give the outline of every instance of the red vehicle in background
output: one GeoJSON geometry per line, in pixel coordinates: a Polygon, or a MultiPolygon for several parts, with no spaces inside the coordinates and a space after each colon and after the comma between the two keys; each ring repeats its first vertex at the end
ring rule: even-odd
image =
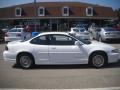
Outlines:
{"type": "Polygon", "coordinates": [[[120,24],[118,24],[115,28],[120,31],[120,24]]]}

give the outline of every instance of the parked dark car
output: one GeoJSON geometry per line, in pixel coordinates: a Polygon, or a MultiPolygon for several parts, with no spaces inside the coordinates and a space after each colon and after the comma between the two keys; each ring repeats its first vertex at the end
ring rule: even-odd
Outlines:
{"type": "Polygon", "coordinates": [[[0,43],[4,42],[4,38],[5,34],[1,29],[0,31],[0,43]]]}

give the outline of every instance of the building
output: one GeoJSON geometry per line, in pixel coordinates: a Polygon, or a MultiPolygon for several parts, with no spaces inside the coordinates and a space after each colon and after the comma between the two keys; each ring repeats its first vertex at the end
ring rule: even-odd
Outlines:
{"type": "Polygon", "coordinates": [[[35,28],[34,29],[34,30],[41,31],[64,31],[68,30],[74,25],[78,23],[84,22],[85,23],[93,23],[102,24],[104,21],[113,19],[114,17],[115,19],[115,15],[111,7],[107,7],[98,5],[91,4],[79,2],[40,2],[36,3],[31,3],[18,5],[9,7],[1,8],[0,9],[0,27],[3,27],[7,25],[30,25],[35,28]]]}

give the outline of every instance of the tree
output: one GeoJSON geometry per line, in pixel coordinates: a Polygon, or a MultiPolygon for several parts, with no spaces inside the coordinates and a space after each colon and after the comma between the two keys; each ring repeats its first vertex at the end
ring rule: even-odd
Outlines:
{"type": "Polygon", "coordinates": [[[115,12],[120,22],[120,8],[119,8],[115,10],[115,12]]]}

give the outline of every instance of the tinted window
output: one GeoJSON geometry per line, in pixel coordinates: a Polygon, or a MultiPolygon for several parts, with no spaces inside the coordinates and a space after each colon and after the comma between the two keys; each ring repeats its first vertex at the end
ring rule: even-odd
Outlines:
{"type": "Polygon", "coordinates": [[[17,32],[17,29],[12,29],[10,30],[8,31],[10,32],[17,32]]]}
{"type": "Polygon", "coordinates": [[[73,31],[78,32],[80,31],[77,29],[73,29],[73,31]]]}
{"type": "Polygon", "coordinates": [[[85,44],[91,44],[91,41],[82,39],[82,38],[75,36],[71,35],[80,41],[85,44]]]}
{"type": "Polygon", "coordinates": [[[73,31],[78,32],[84,32],[86,30],[84,29],[73,29],[73,31]]]}
{"type": "Polygon", "coordinates": [[[33,39],[32,39],[30,43],[40,45],[48,45],[48,36],[43,35],[45,36],[40,36],[33,39]]]}
{"type": "Polygon", "coordinates": [[[68,36],[62,35],[51,35],[50,42],[51,45],[74,45],[75,41],[76,40],[68,36]]]}
{"type": "Polygon", "coordinates": [[[116,31],[116,29],[112,28],[108,28],[107,30],[107,28],[103,30],[108,31],[116,31]]]}
{"type": "Polygon", "coordinates": [[[21,32],[22,30],[21,29],[17,29],[17,32],[21,32]]]}
{"type": "Polygon", "coordinates": [[[80,32],[85,32],[85,29],[80,29],[80,32]]]}
{"type": "Polygon", "coordinates": [[[9,30],[9,32],[21,32],[23,30],[21,29],[13,29],[9,30]]]}

